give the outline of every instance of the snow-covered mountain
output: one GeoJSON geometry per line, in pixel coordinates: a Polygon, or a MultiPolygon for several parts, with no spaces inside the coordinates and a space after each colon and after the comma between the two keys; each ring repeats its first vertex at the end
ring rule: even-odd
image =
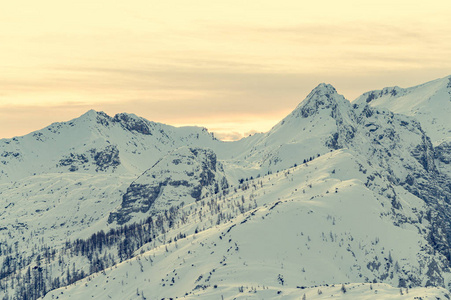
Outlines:
{"type": "Polygon", "coordinates": [[[426,134],[430,139],[435,148],[435,155],[436,165],[441,171],[451,177],[451,166],[450,162],[451,152],[451,128],[449,120],[449,116],[451,116],[451,75],[447,77],[435,80],[416,86],[408,88],[392,87],[388,87],[381,90],[371,91],[363,94],[353,101],[354,104],[361,105],[366,103],[373,107],[386,108],[396,113],[403,114],[414,117],[421,125],[426,134]]]}
{"type": "Polygon", "coordinates": [[[0,297],[7,299],[39,298],[54,299],[119,299],[204,298],[299,299],[305,294],[310,300],[330,297],[378,299],[382,297],[446,297],[451,286],[451,211],[450,126],[444,113],[436,111],[439,104],[449,108],[449,77],[408,89],[397,88],[367,93],[350,103],[329,84],[319,84],[291,113],[268,132],[251,136],[236,142],[217,141],[205,128],[189,127],[178,128],[148,121],[132,114],[121,114],[111,117],[102,112],[91,111],[69,122],[57,123],[23,137],[0,140],[0,203],[4,208],[0,215],[0,297]],[[425,113],[413,113],[411,100],[425,113]]]}
{"type": "Polygon", "coordinates": [[[149,121],[132,114],[121,113],[111,117],[102,112],[91,110],[78,118],[67,122],[55,123],[45,128],[21,137],[0,140],[0,155],[2,167],[0,174],[0,182],[11,181],[33,175],[56,173],[78,172],[91,174],[97,172],[127,174],[139,174],[151,166],[162,156],[169,152],[182,146],[199,145],[210,146],[218,141],[204,128],[194,127],[183,127],[179,128],[149,121]]]}
{"type": "Polygon", "coordinates": [[[437,145],[444,141],[450,141],[451,132],[449,122],[449,117],[451,114],[451,75],[447,77],[435,80],[410,88],[388,87],[381,90],[372,91],[365,93],[352,102],[355,103],[367,103],[373,107],[383,107],[397,113],[415,117],[422,125],[427,134],[435,145],[437,145]]]}
{"type": "Polygon", "coordinates": [[[104,274],[98,274],[66,289],[57,290],[47,296],[49,300],[54,295],[74,295],[75,299],[87,294],[103,300],[115,295],[120,298],[139,297],[143,293],[146,297],[165,298],[193,298],[198,295],[206,299],[223,297],[227,299],[237,296],[243,290],[243,297],[251,295],[254,299],[276,298],[278,294],[293,293],[289,298],[298,299],[305,291],[301,288],[316,286],[320,289],[331,283],[363,282],[385,282],[395,286],[441,286],[444,280],[442,276],[443,257],[439,254],[433,255],[433,250],[425,236],[417,233],[427,229],[430,223],[421,217],[428,212],[425,203],[399,187],[394,188],[403,207],[402,213],[410,221],[395,225],[396,220],[390,200],[365,187],[366,175],[361,167],[370,173],[372,168],[364,162],[356,160],[348,150],[339,150],[320,157],[306,164],[250,182],[228,195],[214,199],[209,203],[197,202],[182,209],[179,214],[186,217],[186,221],[177,223],[174,228],[166,231],[166,242],[155,241],[136,250],[137,257],[108,269],[104,274]],[[175,239],[181,231],[185,238],[175,239]],[[133,280],[126,280],[128,274],[133,280]]]}

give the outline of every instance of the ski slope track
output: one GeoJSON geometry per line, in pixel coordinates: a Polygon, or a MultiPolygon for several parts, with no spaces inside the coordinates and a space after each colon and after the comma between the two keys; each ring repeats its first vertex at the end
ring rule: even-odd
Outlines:
{"type": "Polygon", "coordinates": [[[235,142],[222,142],[202,127],[175,127],[149,121],[132,114],[123,113],[112,116],[91,110],[74,120],[58,123],[21,137],[0,140],[0,299],[13,299],[327,299],[449,299],[451,286],[451,127],[447,119],[451,108],[451,76],[404,90],[398,87],[369,92],[350,102],[328,84],[320,84],[287,116],[267,132],[254,135],[235,142]]]}

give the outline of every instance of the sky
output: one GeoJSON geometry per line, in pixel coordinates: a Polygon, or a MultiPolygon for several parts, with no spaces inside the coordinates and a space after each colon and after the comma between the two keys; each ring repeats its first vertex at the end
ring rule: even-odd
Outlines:
{"type": "Polygon", "coordinates": [[[382,0],[374,1],[235,1],[187,0],[167,1],[139,0],[115,1],[97,0],[83,1],[50,0],[32,1],[17,0],[0,2],[0,139],[23,135],[46,126],[53,122],[70,120],[93,108],[111,115],[122,112],[134,113],[149,120],[177,126],[194,125],[206,127],[222,140],[234,140],[255,132],[267,131],[297,106],[315,86],[322,82],[330,83],[350,101],[364,92],[389,86],[409,87],[435,79],[451,75],[451,1],[382,0]]]}

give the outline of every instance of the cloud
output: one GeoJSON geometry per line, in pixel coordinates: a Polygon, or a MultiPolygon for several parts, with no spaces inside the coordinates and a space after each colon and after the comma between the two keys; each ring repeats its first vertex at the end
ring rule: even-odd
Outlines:
{"type": "Polygon", "coordinates": [[[333,83],[339,93],[352,100],[362,93],[371,90],[395,85],[406,87],[449,75],[449,69],[424,68],[407,74],[402,70],[373,71],[368,73],[364,70],[339,76],[332,74],[276,73],[260,73],[218,72],[208,68],[191,72],[187,70],[161,69],[157,72],[149,71],[147,66],[143,67],[135,66],[129,69],[125,68],[85,70],[73,78],[59,82],[38,79],[25,81],[27,89],[20,89],[22,83],[10,81],[2,85],[3,91],[0,95],[0,137],[8,137],[25,134],[48,125],[52,122],[68,120],[77,117],[92,108],[106,112],[111,115],[121,112],[135,113],[150,120],[178,126],[185,125],[196,125],[206,127],[220,134],[222,138],[231,140],[238,138],[237,133],[246,136],[251,129],[266,131],[293,110],[319,82],[333,83]],[[152,87],[151,82],[156,82],[152,87]]]}
{"type": "Polygon", "coordinates": [[[240,139],[243,138],[243,134],[235,131],[233,132],[214,132],[214,136],[218,139],[224,141],[235,141],[240,139]]]}
{"type": "Polygon", "coordinates": [[[257,9],[251,18],[244,8],[238,12],[230,2],[219,5],[203,0],[200,11],[191,5],[188,11],[164,3],[158,4],[160,14],[149,16],[144,9],[136,9],[144,5],[156,5],[138,0],[139,5],[96,5],[93,10],[86,10],[84,5],[75,4],[69,11],[65,5],[50,6],[66,14],[58,14],[44,10],[25,10],[11,1],[12,12],[4,11],[5,22],[21,24],[17,31],[11,31],[9,25],[0,30],[0,38],[4,41],[0,55],[3,59],[0,77],[0,136],[23,134],[52,122],[73,118],[92,108],[112,114],[125,111],[135,113],[151,120],[178,125],[199,125],[214,129],[224,138],[235,139],[253,129],[266,130],[291,111],[320,82],[332,83],[347,99],[353,99],[365,91],[394,85],[409,86],[448,75],[451,67],[451,33],[448,29],[450,22],[445,10],[424,3],[421,10],[415,5],[402,10],[383,10],[377,5],[371,4],[371,13],[363,3],[302,3],[293,1],[282,8],[271,1],[255,4],[239,4],[257,9]],[[106,12],[101,20],[95,9],[106,12]],[[435,19],[421,18],[423,11],[435,19]],[[41,11],[49,14],[49,18],[42,18],[41,11]],[[85,18],[83,24],[78,23],[82,14],[85,18]],[[360,8],[352,11],[351,5],[360,8]]]}

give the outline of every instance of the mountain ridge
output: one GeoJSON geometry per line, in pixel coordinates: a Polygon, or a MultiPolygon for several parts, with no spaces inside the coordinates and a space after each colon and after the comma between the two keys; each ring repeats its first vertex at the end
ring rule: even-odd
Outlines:
{"type": "Polygon", "coordinates": [[[450,131],[447,125],[447,118],[451,113],[451,75],[416,86],[407,88],[401,88],[397,87],[371,91],[365,93],[351,102],[356,104],[367,103],[372,106],[377,107],[383,107],[389,109],[394,112],[408,115],[417,118],[423,126],[436,147],[442,142],[449,142],[450,131]]]}
{"type": "MultiPolygon", "coordinates": [[[[193,127],[178,128],[149,121],[135,115],[123,113],[112,116],[91,110],[74,120],[54,124],[26,136],[0,140],[0,204],[5,207],[0,216],[0,268],[0,297],[7,299],[67,297],[76,299],[89,297],[154,298],[232,297],[277,298],[284,294],[290,299],[301,298],[303,289],[336,284],[382,282],[403,289],[410,288],[424,296],[428,293],[418,288],[429,286],[451,289],[451,183],[450,146],[429,137],[430,128],[423,129],[425,122],[433,122],[426,113],[421,119],[393,112],[382,105],[372,105],[381,98],[395,100],[404,95],[402,88],[385,89],[367,102],[369,93],[350,103],[330,85],[323,83],[315,87],[295,109],[269,131],[234,142],[223,142],[216,139],[205,129],[193,127]]],[[[417,90],[419,103],[430,105],[420,96],[433,93],[433,88],[440,88],[433,99],[448,100],[442,79],[411,90],[410,96],[417,90]]]]}

